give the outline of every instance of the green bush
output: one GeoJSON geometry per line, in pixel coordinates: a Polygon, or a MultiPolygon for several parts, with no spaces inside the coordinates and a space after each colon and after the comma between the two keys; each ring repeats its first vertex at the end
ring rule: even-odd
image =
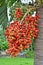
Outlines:
{"type": "Polygon", "coordinates": [[[32,50],[27,49],[25,52],[26,52],[26,57],[29,58],[33,58],[34,56],[34,51],[32,50]]]}
{"type": "Polygon", "coordinates": [[[6,40],[2,41],[4,40],[0,39],[0,50],[6,50],[8,48],[8,44],[6,40]]]}
{"type": "Polygon", "coordinates": [[[8,44],[6,38],[5,40],[4,31],[2,25],[0,25],[0,50],[6,50],[8,48],[8,44]]]}

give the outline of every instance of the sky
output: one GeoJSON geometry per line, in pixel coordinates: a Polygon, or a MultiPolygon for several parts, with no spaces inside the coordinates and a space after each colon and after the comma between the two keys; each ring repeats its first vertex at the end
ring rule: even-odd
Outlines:
{"type": "MultiPolygon", "coordinates": [[[[21,0],[22,3],[27,4],[25,3],[29,4],[30,1],[32,4],[32,0],[21,0]]],[[[35,0],[34,1],[35,3],[35,0]]]]}

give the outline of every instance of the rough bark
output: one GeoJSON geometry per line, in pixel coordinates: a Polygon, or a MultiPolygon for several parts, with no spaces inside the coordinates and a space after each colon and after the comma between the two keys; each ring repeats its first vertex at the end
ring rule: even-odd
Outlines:
{"type": "Polygon", "coordinates": [[[35,42],[35,47],[34,52],[35,58],[34,56],[35,62],[34,60],[34,65],[43,65],[43,7],[40,7],[37,11],[38,14],[39,12],[40,18],[38,22],[39,22],[39,33],[37,38],[35,42]]]}

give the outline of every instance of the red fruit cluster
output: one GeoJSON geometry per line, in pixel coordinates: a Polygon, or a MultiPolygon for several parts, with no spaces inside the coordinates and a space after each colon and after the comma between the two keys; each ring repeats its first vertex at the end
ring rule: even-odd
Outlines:
{"type": "Polygon", "coordinates": [[[22,10],[20,8],[16,8],[14,16],[16,18],[21,18],[23,13],[22,14],[22,10]]]}
{"type": "Polygon", "coordinates": [[[32,40],[30,39],[35,38],[36,38],[39,30],[38,30],[37,26],[38,28],[38,21],[37,21],[39,17],[37,14],[35,17],[33,17],[29,15],[29,16],[26,17],[24,21],[25,22],[21,24],[17,21],[14,21],[14,22],[10,24],[11,25],[7,27],[5,33],[6,36],[8,41],[8,49],[6,51],[7,53],[13,56],[17,56],[18,54],[18,53],[27,48],[29,48],[30,44],[32,44],[32,40]]]}

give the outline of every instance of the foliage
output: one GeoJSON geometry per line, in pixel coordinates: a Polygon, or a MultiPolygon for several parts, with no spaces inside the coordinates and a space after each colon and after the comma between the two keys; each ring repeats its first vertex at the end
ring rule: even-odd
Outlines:
{"type": "Polygon", "coordinates": [[[0,50],[2,50],[2,51],[7,49],[8,47],[7,41],[5,39],[4,42],[1,38],[0,40],[0,50]]]}
{"type": "Polygon", "coordinates": [[[11,5],[12,7],[13,3],[17,0],[0,0],[0,6],[2,6],[6,4],[10,7],[11,5]]]}
{"type": "Polygon", "coordinates": [[[8,45],[7,44],[7,40],[5,38],[3,28],[0,24],[0,50],[4,50],[7,49],[8,45]]]}
{"type": "Polygon", "coordinates": [[[15,1],[18,1],[16,0],[8,0],[7,2],[7,6],[10,7],[12,6],[15,1]]]}
{"type": "Polygon", "coordinates": [[[26,52],[26,57],[29,58],[33,58],[34,56],[34,51],[27,49],[26,52]]]}
{"type": "Polygon", "coordinates": [[[0,0],[0,6],[5,5],[5,0],[0,0]]]}

